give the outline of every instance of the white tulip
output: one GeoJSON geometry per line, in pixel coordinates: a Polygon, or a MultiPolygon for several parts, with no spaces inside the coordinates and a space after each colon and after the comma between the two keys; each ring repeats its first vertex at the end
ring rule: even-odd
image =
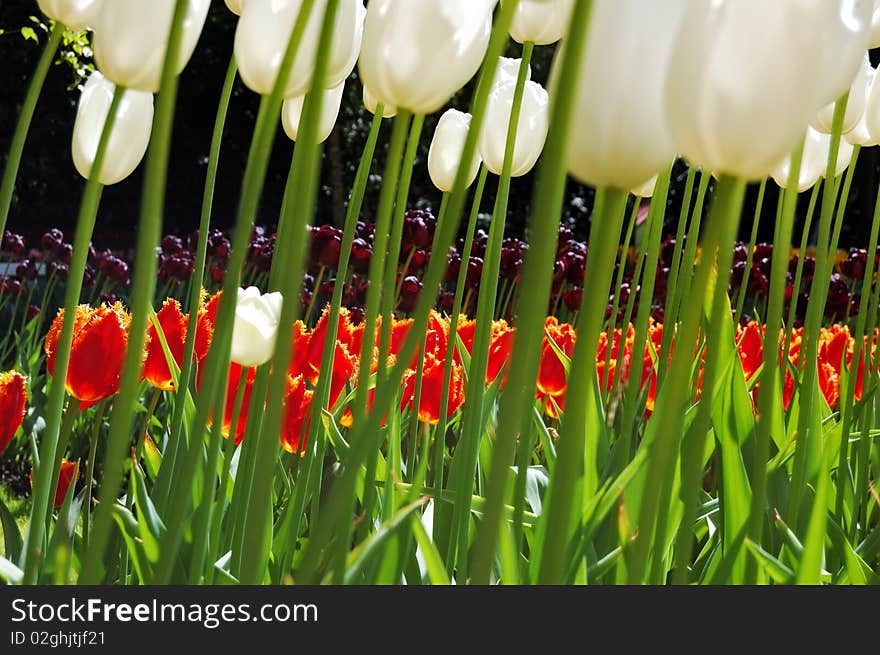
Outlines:
{"type": "MultiPolygon", "coordinates": [[[[472,118],[471,114],[449,109],[440,117],[430,147],[428,157],[428,170],[433,183],[440,190],[444,192],[452,192],[463,153],[465,143],[469,130],[472,118]]],[[[472,184],[478,172],[481,162],[480,154],[475,151],[468,172],[466,183],[468,187],[472,184]]]]}
{"type": "MultiPolygon", "coordinates": [[[[364,105],[370,113],[375,114],[379,103],[377,99],[367,86],[363,86],[363,101],[364,105]]],[[[383,105],[383,118],[391,118],[397,115],[397,108],[393,105],[383,105]]]]}
{"type": "Polygon", "coordinates": [[[872,136],[872,146],[876,141],[880,141],[880,82],[876,78],[876,72],[875,77],[869,87],[866,102],[866,106],[863,118],[867,132],[872,136]]]}
{"type": "Polygon", "coordinates": [[[486,53],[492,26],[492,12],[497,0],[445,0],[441,2],[418,0],[371,0],[367,10],[362,47],[358,67],[362,81],[384,105],[394,106],[421,114],[429,114],[439,109],[475,75],[486,53]]]}
{"type": "MultiPolygon", "coordinates": [[[[549,128],[549,95],[539,83],[529,81],[525,84],[520,115],[517,127],[511,173],[511,177],[518,177],[526,174],[533,168],[543,149],[549,128]]],[[[496,175],[500,175],[502,171],[507,139],[508,128],[511,118],[516,82],[509,80],[493,87],[489,95],[484,124],[478,140],[480,154],[487,168],[496,175]]]]}
{"type": "MultiPolygon", "coordinates": [[[[127,89],[120,100],[98,179],[104,185],[115,184],[130,175],[144,157],[150,139],[153,116],[153,98],[152,93],[127,89]]],[[[72,145],[73,162],[78,172],[85,178],[89,178],[116,86],[96,70],[91,74],[84,87],[80,98],[73,130],[72,145]]]]}
{"type": "Polygon", "coordinates": [[[569,172],[580,181],[596,186],[607,186],[627,190],[643,183],[669,164],[675,156],[676,150],[668,130],[663,100],[667,69],[672,66],[670,54],[681,14],[683,0],[660,2],[652,0],[595,0],[586,46],[579,76],[574,89],[558,89],[558,67],[554,66],[551,94],[575,93],[576,113],[567,141],[567,162],[569,172]]]}
{"type": "MultiPolygon", "coordinates": [[[[318,143],[322,143],[329,137],[336,123],[341,105],[344,88],[344,82],[338,86],[324,91],[318,130],[318,143]]],[[[305,95],[284,100],[282,111],[282,122],[285,132],[289,138],[295,142],[297,140],[300,121],[303,111],[305,95]]]]}
{"type": "MultiPolygon", "coordinates": [[[[798,181],[798,191],[802,192],[814,186],[819,179],[825,175],[830,147],[830,136],[816,130],[811,126],[806,128],[804,139],[804,146],[798,181]]],[[[771,175],[781,188],[787,188],[791,167],[791,160],[789,155],[773,169],[771,175]]],[[[838,153],[838,165],[846,158],[846,150],[842,145],[838,153]]],[[[850,157],[853,149],[849,146],[850,157]]]]}
{"type": "Polygon", "coordinates": [[[259,366],[268,362],[273,356],[279,325],[283,299],[279,292],[263,294],[255,287],[239,288],[238,292],[233,329],[231,351],[231,360],[244,367],[259,366]]]}
{"type": "Polygon", "coordinates": [[[659,175],[655,175],[644,183],[631,189],[631,194],[639,198],[651,198],[654,194],[659,175]]]}
{"type": "MultiPolygon", "coordinates": [[[[250,89],[264,95],[271,93],[277,78],[293,30],[303,6],[303,0],[248,0],[244,5],[236,30],[234,48],[241,78],[250,89]]],[[[362,0],[340,0],[335,17],[329,67],[323,86],[327,88],[336,87],[348,78],[354,67],[361,44],[365,12],[362,0]]],[[[317,0],[314,4],[295,55],[290,73],[285,83],[283,97],[288,98],[304,95],[311,87],[323,19],[328,0],[317,0]]]]}
{"type": "Polygon", "coordinates": [[[792,0],[797,4],[790,9],[800,14],[799,18],[813,18],[821,27],[812,37],[811,50],[825,53],[815,69],[811,70],[808,80],[817,84],[820,106],[836,101],[849,87],[869,44],[871,29],[872,0],[792,0]]]}
{"type": "Polygon", "coordinates": [[[853,145],[868,146],[872,146],[880,144],[880,133],[872,132],[868,125],[868,118],[871,113],[875,114],[878,108],[876,98],[872,101],[876,79],[876,70],[872,68],[870,74],[870,78],[865,91],[865,110],[862,114],[856,126],[850,131],[844,134],[843,137],[847,142],[853,145]]]}
{"type": "MultiPolygon", "coordinates": [[[[508,81],[516,81],[518,78],[520,67],[522,63],[522,58],[515,58],[499,57],[498,65],[494,74],[492,86],[496,86],[508,81]]],[[[526,76],[526,81],[531,81],[531,66],[529,66],[526,76]]]]}
{"type": "MultiPolygon", "coordinates": [[[[158,91],[176,0],[105,0],[102,4],[94,26],[93,49],[97,66],[108,79],[119,85],[140,90],[154,92],[158,91]]],[[[180,74],[191,57],[202,30],[210,5],[210,0],[189,0],[183,23],[182,41],[175,72],[180,74]]]]}
{"type": "Polygon", "coordinates": [[[68,28],[74,30],[81,30],[94,25],[102,0],[37,0],[40,10],[48,17],[63,24],[68,28]]]}
{"type": "Polygon", "coordinates": [[[815,73],[838,54],[826,49],[829,18],[843,13],[844,0],[781,0],[771,3],[760,0],[719,0],[714,2],[688,2],[673,54],[666,90],[666,109],[670,130],[680,152],[695,164],[720,173],[732,174],[748,180],[761,179],[792,150],[818,108],[828,101],[829,82],[815,73]]]}
{"type": "Polygon", "coordinates": [[[575,0],[520,0],[514,13],[510,34],[513,39],[520,43],[532,42],[537,45],[546,45],[554,43],[564,37],[568,26],[573,6],[575,0]]]}
{"type": "MultiPolygon", "coordinates": [[[[867,53],[865,53],[862,64],[857,71],[850,87],[841,133],[851,132],[857,126],[864,113],[868,83],[872,80],[873,72],[867,53]]],[[[820,131],[831,134],[833,124],[833,119],[836,103],[833,101],[822,108],[810,124],[820,131]]]]}

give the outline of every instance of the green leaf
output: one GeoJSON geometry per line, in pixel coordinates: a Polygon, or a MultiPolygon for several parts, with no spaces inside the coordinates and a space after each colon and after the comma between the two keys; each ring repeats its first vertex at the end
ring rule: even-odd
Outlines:
{"type": "Polygon", "coordinates": [[[423,524],[419,515],[412,515],[411,522],[412,528],[421,554],[424,560],[427,574],[428,581],[433,585],[449,585],[450,581],[447,575],[443,561],[431,540],[423,524]]]}
{"type": "Polygon", "coordinates": [[[21,535],[14,517],[6,505],[2,494],[0,494],[0,523],[3,529],[6,548],[6,557],[13,561],[18,561],[21,553],[23,544],[21,535]]]}
{"type": "Polygon", "coordinates": [[[146,584],[151,577],[151,566],[144,550],[143,542],[140,537],[140,530],[137,521],[130,511],[118,504],[114,503],[111,509],[112,516],[119,527],[137,576],[141,584],[146,584]]]}
{"type": "Polygon", "coordinates": [[[32,40],[36,43],[39,43],[39,39],[35,31],[32,27],[26,26],[27,27],[22,27],[20,31],[22,36],[26,40],[32,40]]]}
{"type": "Polygon", "coordinates": [[[365,540],[349,553],[348,557],[347,568],[344,579],[344,584],[351,584],[357,582],[372,557],[382,551],[384,545],[406,524],[411,514],[421,507],[427,502],[427,498],[423,498],[400,509],[396,514],[383,524],[365,540]]]}
{"type": "Polygon", "coordinates": [[[166,527],[159,516],[147,490],[143,472],[138,464],[132,458],[131,473],[131,485],[134,490],[137,512],[137,520],[140,538],[142,539],[144,551],[151,562],[155,564],[160,560],[160,540],[166,531],[166,527]]]}
{"type": "Polygon", "coordinates": [[[794,572],[790,568],[749,539],[745,539],[745,544],[747,551],[752,555],[768,576],[778,584],[789,584],[794,577],[794,572]]]}

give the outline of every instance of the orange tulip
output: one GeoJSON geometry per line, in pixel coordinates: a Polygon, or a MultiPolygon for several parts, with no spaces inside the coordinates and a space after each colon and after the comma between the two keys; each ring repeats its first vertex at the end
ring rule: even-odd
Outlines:
{"type": "Polygon", "coordinates": [[[763,363],[763,328],[753,321],[748,323],[746,327],[738,329],[738,333],[737,341],[740,360],[745,376],[747,382],[751,380],[757,372],[763,363]]]}
{"type": "Polygon", "coordinates": [[[499,376],[503,374],[500,386],[503,388],[507,378],[507,368],[511,355],[515,333],[515,329],[509,326],[505,320],[493,321],[492,332],[489,350],[486,378],[486,384],[491,385],[499,376]]]}
{"type": "MultiPolygon", "coordinates": [[[[169,350],[177,365],[178,369],[182,369],[186,337],[190,318],[181,312],[181,307],[177,300],[168,297],[157,314],[157,318],[169,350]]],[[[153,386],[165,391],[175,390],[173,380],[161,341],[152,322],[147,328],[146,356],[144,366],[144,378],[153,386]]],[[[202,361],[206,355],[210,340],[207,321],[199,320],[197,324],[197,332],[194,347],[194,357],[196,361],[202,361]]],[[[201,313],[205,313],[204,308],[201,313]]]]}
{"type": "MultiPolygon", "coordinates": [[[[52,506],[56,509],[60,508],[64,501],[69,490],[71,483],[75,484],[79,477],[79,468],[77,462],[62,459],[60,464],[59,477],[52,506]]],[[[33,471],[32,469],[29,476],[31,488],[33,489],[33,471]]]]}
{"type": "Polygon", "coordinates": [[[542,346],[537,382],[537,389],[541,395],[558,396],[564,394],[567,388],[566,371],[562,361],[549,340],[551,337],[559,350],[570,359],[573,354],[576,335],[573,327],[568,324],[560,324],[556,318],[551,316],[545,320],[545,334],[542,346]]]}
{"type": "MultiPolygon", "coordinates": [[[[80,304],[76,309],[73,338],[66,383],[66,389],[70,395],[81,401],[81,408],[87,407],[118,392],[125,353],[127,347],[130,316],[120,302],[111,305],[103,304],[96,308],[80,304]]],[[[64,312],[62,308],[56,317],[46,337],[44,345],[49,373],[54,374],[57,347],[61,332],[64,312]]]]}
{"type": "MultiPolygon", "coordinates": [[[[297,332],[305,328],[302,324],[295,326],[294,333],[294,350],[291,374],[295,376],[296,367],[302,362],[302,371],[306,378],[315,383],[320,371],[327,333],[327,326],[330,308],[328,304],[314,328],[309,334],[307,342],[303,335],[297,336],[297,332]]],[[[354,342],[354,334],[355,328],[351,325],[349,311],[345,308],[341,308],[338,320],[336,340],[348,348],[350,352],[354,342]]]]}
{"type": "MultiPolygon", "coordinates": [[[[429,353],[424,361],[421,391],[418,408],[418,420],[424,423],[435,425],[439,423],[443,392],[444,360],[429,353]]],[[[461,367],[453,362],[448,391],[447,420],[464,404],[464,376],[461,367]]],[[[404,378],[404,390],[401,404],[413,408],[416,379],[416,371],[408,370],[404,378]]]]}
{"type": "Polygon", "coordinates": [[[26,378],[19,373],[14,371],[0,372],[0,454],[4,451],[15,435],[26,413],[27,394],[26,389],[26,378]]]}
{"type": "Polygon", "coordinates": [[[291,453],[304,454],[309,424],[308,418],[311,401],[315,392],[306,388],[306,384],[302,374],[295,377],[288,375],[284,403],[284,420],[281,437],[283,449],[291,453]]]}
{"type": "MultiPolygon", "coordinates": [[[[231,362],[227,387],[223,421],[221,428],[222,435],[227,439],[232,433],[232,422],[236,399],[241,381],[241,377],[243,369],[239,364],[231,362]]],[[[246,427],[248,414],[253,387],[256,375],[256,367],[247,368],[245,380],[245,387],[234,433],[234,438],[236,445],[241,443],[246,427]]],[[[201,388],[203,369],[200,368],[197,375],[197,389],[201,388]]],[[[209,417],[208,423],[210,427],[213,423],[213,417],[209,417]]]]}

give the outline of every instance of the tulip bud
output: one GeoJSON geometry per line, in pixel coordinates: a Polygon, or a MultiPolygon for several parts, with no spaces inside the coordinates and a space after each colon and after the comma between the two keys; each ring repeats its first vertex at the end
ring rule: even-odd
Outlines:
{"type": "Polygon", "coordinates": [[[240,16],[244,5],[244,0],[225,0],[226,5],[231,12],[239,16],[240,16]]]}
{"type": "MultiPolygon", "coordinates": [[[[318,130],[318,143],[322,143],[328,138],[334,127],[337,119],[341,104],[344,88],[344,82],[337,87],[323,91],[324,96],[321,106],[321,112],[318,130]]],[[[284,100],[282,111],[282,122],[284,130],[288,137],[295,142],[297,139],[300,121],[302,115],[305,95],[284,100]]]]}
{"type": "Polygon", "coordinates": [[[367,10],[361,54],[358,66],[362,81],[384,105],[393,105],[419,114],[429,114],[439,109],[475,75],[486,53],[492,28],[492,14],[496,0],[444,0],[440,2],[416,2],[404,0],[371,0],[367,10]]]}
{"type": "MultiPolygon", "coordinates": [[[[127,89],[123,94],[116,113],[116,118],[107,146],[98,180],[105,185],[115,184],[129,176],[142,160],[150,140],[153,116],[153,97],[151,93],[127,89]]],[[[96,70],[91,74],[82,91],[73,130],[72,147],[73,162],[78,172],[85,178],[89,178],[116,86],[96,70]]]]}
{"type": "MultiPolygon", "coordinates": [[[[94,28],[93,50],[98,68],[111,81],[124,87],[153,92],[158,91],[176,0],[126,0],[122,2],[109,0],[102,3],[94,28]]],[[[189,0],[183,22],[181,46],[175,72],[179,74],[187,64],[196,46],[210,6],[210,0],[189,0]]]]}
{"type": "Polygon", "coordinates": [[[562,38],[567,30],[573,6],[573,0],[520,0],[516,8],[510,30],[510,34],[513,39],[520,43],[532,42],[536,45],[546,45],[554,43],[562,38]]]}
{"type": "MultiPolygon", "coordinates": [[[[498,65],[495,72],[492,87],[497,86],[507,81],[517,81],[520,67],[522,63],[522,59],[516,58],[499,57],[498,65]]],[[[526,77],[526,81],[531,81],[531,66],[529,66],[526,77]]]]}
{"type": "MultiPolygon", "coordinates": [[[[363,101],[364,105],[370,113],[375,114],[378,106],[378,101],[374,94],[370,91],[368,87],[363,86],[363,101]]],[[[383,118],[391,118],[397,115],[397,108],[393,105],[383,105],[383,118]]]]}
{"type": "MultiPolygon", "coordinates": [[[[524,89],[521,111],[517,128],[511,172],[511,177],[518,177],[526,174],[533,168],[543,149],[549,128],[549,97],[545,89],[537,82],[526,82],[524,89]]],[[[493,88],[490,92],[486,109],[486,119],[478,141],[479,151],[488,169],[496,175],[501,175],[516,85],[515,81],[507,81],[493,88]]]]}
{"type": "Polygon", "coordinates": [[[863,119],[868,132],[872,136],[872,141],[880,140],[880,85],[877,81],[875,72],[875,78],[872,82],[869,87],[863,119]]]}
{"type": "MultiPolygon", "coordinates": [[[[830,146],[830,136],[811,127],[807,127],[804,139],[804,147],[798,181],[798,191],[802,192],[813,187],[820,178],[825,176],[830,146]]],[[[790,156],[786,156],[784,160],[772,170],[771,176],[781,188],[787,188],[791,165],[790,156]]],[[[853,150],[852,146],[842,140],[838,152],[836,176],[844,171],[850,162],[853,150]]]]}
{"type": "MultiPolygon", "coordinates": [[[[452,191],[462,156],[472,117],[471,114],[449,109],[441,117],[437,125],[430,147],[428,157],[428,167],[430,176],[435,186],[443,192],[448,192],[452,191]]],[[[466,186],[470,186],[473,182],[479,169],[481,161],[479,153],[475,152],[469,168],[466,186]]]]}
{"type": "Polygon", "coordinates": [[[664,83],[671,60],[670,54],[681,15],[682,1],[658,3],[652,0],[596,0],[579,77],[575,89],[557,89],[558,66],[554,66],[551,93],[576,93],[576,124],[569,133],[567,159],[569,171],[582,182],[598,186],[612,186],[626,191],[645,182],[673,160],[676,151],[667,128],[663,102],[664,83]]]}
{"type": "MultiPolygon", "coordinates": [[[[863,61],[851,83],[841,131],[845,133],[852,131],[858,124],[864,112],[868,84],[872,78],[873,72],[867,53],[865,53],[863,61]]],[[[835,107],[835,100],[822,108],[811,123],[813,127],[822,132],[830,134],[832,130],[835,107]]]]}
{"type": "Polygon", "coordinates": [[[63,24],[69,29],[78,31],[94,25],[102,0],[37,0],[40,10],[48,17],[63,24]]]}
{"type": "Polygon", "coordinates": [[[813,2],[814,8],[809,11],[800,0],[782,0],[772,3],[755,0],[722,1],[718,2],[685,3],[684,18],[673,51],[665,98],[669,127],[679,151],[697,165],[722,173],[734,174],[748,180],[761,179],[792,150],[818,108],[829,100],[824,96],[833,85],[810,71],[821,71],[827,60],[837,56],[828,46],[827,31],[832,18],[844,16],[843,0],[813,2]]]}
{"type": "MultiPolygon", "coordinates": [[[[865,109],[860,118],[856,126],[850,131],[844,134],[843,137],[847,142],[853,145],[868,146],[872,146],[880,144],[880,133],[872,131],[868,125],[868,118],[872,113],[878,120],[872,119],[872,123],[880,122],[880,116],[877,116],[878,109],[877,102],[880,98],[875,96],[876,70],[872,68],[869,74],[869,78],[865,92],[865,109]]],[[[880,125],[875,125],[875,127],[880,127],[880,125]]]]}
{"type": "MultiPolygon", "coordinates": [[[[289,40],[303,5],[303,0],[249,0],[244,5],[236,30],[234,51],[242,79],[249,88],[263,95],[271,93],[288,46],[289,40]]],[[[323,86],[328,89],[338,86],[349,76],[354,67],[363,35],[363,23],[366,11],[361,0],[340,0],[334,23],[329,66],[323,86]]],[[[293,64],[283,90],[283,97],[290,98],[304,95],[311,87],[322,23],[328,0],[317,0],[314,4],[295,55],[293,64]]]]}
{"type": "MultiPolygon", "coordinates": [[[[273,355],[279,324],[283,299],[281,294],[277,292],[262,294],[255,286],[244,289],[239,289],[232,334],[231,361],[245,367],[259,366],[269,361],[273,355]]],[[[249,0],[249,5],[255,0],[249,0]]]]}

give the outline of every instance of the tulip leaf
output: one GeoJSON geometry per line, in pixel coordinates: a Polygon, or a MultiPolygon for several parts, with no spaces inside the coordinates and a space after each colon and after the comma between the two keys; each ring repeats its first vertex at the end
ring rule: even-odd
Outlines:
{"type": "Polygon", "coordinates": [[[4,494],[0,494],[0,523],[3,529],[5,543],[6,557],[13,561],[18,561],[20,556],[23,544],[21,535],[14,517],[6,505],[4,498],[4,494]]]}
{"type": "Polygon", "coordinates": [[[749,539],[745,539],[745,545],[747,550],[754,558],[769,577],[778,584],[790,584],[794,577],[794,572],[777,558],[768,553],[761,547],[749,539]]]}
{"type": "Polygon", "coordinates": [[[419,553],[424,560],[427,580],[433,585],[449,585],[450,581],[445,569],[444,563],[440,555],[422,523],[420,515],[412,515],[411,520],[412,530],[415,536],[419,549],[419,553]]]}
{"type": "Polygon", "coordinates": [[[143,472],[139,465],[132,459],[131,474],[131,487],[134,491],[137,511],[137,521],[139,528],[139,535],[142,540],[144,552],[152,563],[158,563],[160,556],[160,541],[166,530],[165,526],[158,514],[147,490],[143,472]]]}
{"type": "Polygon", "coordinates": [[[131,512],[121,505],[114,503],[111,509],[111,514],[119,527],[137,576],[141,584],[146,584],[152,575],[152,568],[144,550],[144,543],[140,537],[140,530],[137,521],[131,512]]]}

